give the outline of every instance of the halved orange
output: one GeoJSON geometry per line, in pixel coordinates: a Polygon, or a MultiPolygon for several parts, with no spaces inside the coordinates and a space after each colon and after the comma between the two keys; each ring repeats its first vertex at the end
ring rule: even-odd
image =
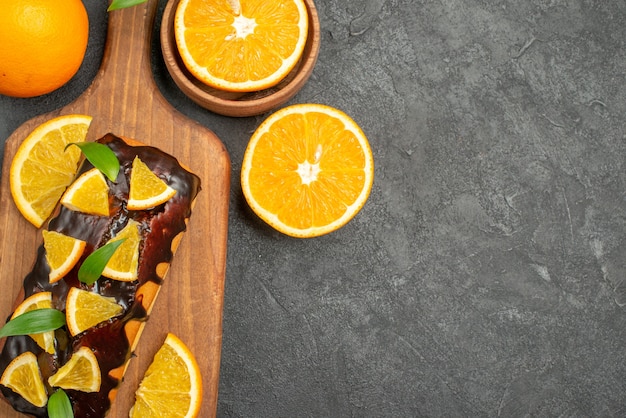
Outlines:
{"type": "Polygon", "coordinates": [[[109,216],[109,199],[108,195],[109,189],[108,185],[104,176],[98,168],[93,168],[84,173],[69,186],[61,199],[61,203],[66,207],[71,210],[99,216],[109,216]]]}
{"type": "Polygon", "coordinates": [[[64,115],[44,122],[34,129],[20,145],[12,161],[10,172],[10,189],[15,203],[18,209],[26,219],[38,228],[51,214],[66,188],[74,179],[81,156],[81,151],[76,147],[65,148],[69,143],[84,142],[92,117],[84,115],[64,115]]]}
{"type": "Polygon", "coordinates": [[[135,157],[132,164],[132,168],[130,177],[129,196],[127,206],[128,210],[142,210],[152,208],[166,202],[176,194],[176,190],[171,187],[155,174],[151,170],[139,157],[135,157]]]}
{"type": "Polygon", "coordinates": [[[51,387],[57,387],[85,392],[99,392],[101,384],[101,372],[98,361],[92,350],[89,347],[83,346],[73,353],[68,362],[58,369],[55,374],[48,378],[48,382],[51,387]]]}
{"type": "Polygon", "coordinates": [[[9,388],[21,396],[27,401],[36,406],[41,407],[45,406],[48,400],[37,358],[32,352],[27,351],[14,358],[6,368],[0,378],[0,384],[9,388]]]}
{"type": "Polygon", "coordinates": [[[186,67],[200,81],[212,87],[223,90],[245,92],[256,91],[271,87],[277,84],[293,69],[300,59],[306,43],[308,27],[308,13],[303,0],[181,0],[176,11],[174,25],[177,48],[186,67]]]}
{"type": "Polygon", "coordinates": [[[86,242],[54,231],[42,230],[44,246],[46,253],[46,259],[50,268],[49,277],[49,282],[52,283],[59,281],[74,267],[79,260],[86,246],[86,242]]]}
{"type": "Polygon", "coordinates": [[[177,417],[192,418],[198,415],[202,399],[202,379],[200,370],[194,356],[186,345],[174,334],[168,333],[164,342],[157,352],[135,394],[135,403],[129,414],[129,418],[156,418],[177,417]]]}
{"type": "Polygon", "coordinates": [[[66,303],[66,320],[68,329],[71,335],[75,336],[88,329],[112,318],[122,313],[123,309],[113,298],[105,297],[97,293],[92,292],[75,287],[71,287],[67,294],[66,303]]]}
{"type": "Polygon", "coordinates": [[[252,136],[245,152],[241,172],[241,182],[244,195],[251,208],[262,219],[279,231],[295,237],[314,237],[334,231],[344,225],[360,211],[370,194],[374,175],[374,165],[372,153],[366,137],[360,127],[350,117],[340,110],[319,104],[300,104],[284,108],[269,116],[257,129],[252,136]]]}
{"type": "MultiPolygon", "coordinates": [[[[13,313],[11,319],[18,317],[26,312],[38,309],[52,308],[52,293],[48,291],[38,292],[33,294],[20,303],[13,313]]],[[[55,347],[54,343],[55,339],[55,334],[53,330],[35,334],[28,334],[37,344],[40,347],[50,354],[55,354],[55,347]]]]}
{"type": "Polygon", "coordinates": [[[139,223],[130,219],[125,227],[113,238],[108,242],[112,242],[123,239],[125,240],[117,249],[106,265],[102,273],[102,276],[121,281],[132,281],[137,279],[139,259],[139,247],[141,240],[139,229],[139,223]]]}

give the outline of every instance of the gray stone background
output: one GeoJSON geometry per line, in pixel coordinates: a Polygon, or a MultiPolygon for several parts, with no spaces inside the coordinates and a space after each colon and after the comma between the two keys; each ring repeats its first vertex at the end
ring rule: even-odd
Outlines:
{"type": "MultiPolygon", "coordinates": [[[[239,183],[241,161],[249,136],[267,115],[238,120],[209,113],[183,96],[164,69],[157,39],[153,44],[154,76],[165,97],[185,114],[210,128],[224,141],[232,160],[232,173],[221,376],[218,415],[228,417],[626,417],[626,193],[626,88],[626,3],[621,0],[316,0],[322,29],[321,53],[311,80],[290,103],[317,102],[337,107],[355,118],[371,141],[376,164],[374,188],[366,207],[347,226],[327,236],[306,240],[288,238],[266,226],[246,206],[239,183]]],[[[90,44],[83,68],[69,84],[50,95],[32,99],[0,98],[0,137],[3,142],[23,121],[71,102],[88,86],[99,68],[108,16],[101,1],[85,0],[91,19],[90,44]]],[[[156,29],[165,4],[160,0],[156,29]]]]}

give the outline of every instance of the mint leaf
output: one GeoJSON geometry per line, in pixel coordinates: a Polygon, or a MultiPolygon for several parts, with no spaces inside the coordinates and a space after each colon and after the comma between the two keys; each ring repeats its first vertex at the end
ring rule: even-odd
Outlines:
{"type": "Polygon", "coordinates": [[[86,284],[93,284],[101,275],[106,265],[117,249],[126,239],[126,238],[121,239],[109,242],[92,253],[85,259],[78,271],[78,280],[86,284]]]}
{"type": "Polygon", "coordinates": [[[108,11],[116,10],[124,8],[131,7],[145,2],[148,0],[113,0],[107,10],[108,11]]]}
{"type": "Polygon", "coordinates": [[[120,168],[120,164],[118,159],[114,152],[106,145],[96,142],[79,142],[67,144],[66,148],[72,145],[79,147],[87,159],[91,162],[93,166],[97,168],[112,182],[116,181],[120,168]]]}
{"type": "Polygon", "coordinates": [[[72,407],[69,398],[65,392],[59,388],[49,397],[47,406],[48,416],[50,418],[73,418],[74,416],[72,407]]]}
{"type": "Polygon", "coordinates": [[[28,311],[16,317],[5,324],[0,330],[0,338],[10,336],[34,334],[55,330],[65,325],[65,316],[60,310],[49,308],[42,308],[28,311]]]}

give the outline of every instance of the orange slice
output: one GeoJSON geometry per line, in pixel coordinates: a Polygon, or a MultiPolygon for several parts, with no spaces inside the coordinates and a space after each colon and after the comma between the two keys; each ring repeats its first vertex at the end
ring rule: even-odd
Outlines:
{"type": "Polygon", "coordinates": [[[142,210],[152,208],[166,202],[176,194],[176,190],[171,187],[150,170],[151,169],[136,156],[132,164],[129,195],[127,206],[128,210],[142,210]]]}
{"type": "Polygon", "coordinates": [[[181,417],[190,418],[198,416],[202,398],[202,379],[199,368],[194,356],[188,348],[178,337],[169,332],[163,344],[157,352],[135,394],[135,403],[129,414],[129,418],[152,418],[181,417]]]}
{"type": "Polygon", "coordinates": [[[113,298],[105,297],[93,292],[74,287],[71,287],[67,295],[66,302],[66,320],[68,329],[71,335],[75,336],[86,330],[112,318],[122,313],[123,309],[113,298]]]}
{"type": "Polygon", "coordinates": [[[137,279],[139,252],[139,245],[141,240],[139,232],[139,223],[131,219],[125,227],[113,238],[109,242],[126,239],[117,249],[106,265],[102,273],[103,276],[116,280],[123,281],[132,281],[137,279]]]}
{"type": "Polygon", "coordinates": [[[268,117],[253,134],[244,155],[241,173],[241,180],[244,196],[255,213],[274,228],[286,234],[296,237],[314,237],[334,231],[344,225],[360,211],[369,196],[374,176],[374,163],[369,143],[359,126],[343,112],[327,106],[315,104],[303,104],[286,107],[268,117]]]}
{"type": "Polygon", "coordinates": [[[82,346],[71,356],[68,362],[58,369],[56,373],[48,378],[48,382],[51,387],[57,387],[85,392],[99,392],[101,384],[101,371],[96,356],[89,347],[82,346]]]}
{"type": "Polygon", "coordinates": [[[76,264],[79,260],[86,246],[86,242],[54,231],[42,230],[44,246],[46,253],[46,259],[50,268],[49,277],[49,282],[52,283],[56,282],[63,278],[76,264]]]}
{"type": "Polygon", "coordinates": [[[26,219],[38,228],[51,214],[66,188],[73,181],[81,156],[81,151],[76,147],[70,147],[66,149],[67,144],[84,141],[92,118],[85,115],[65,115],[47,121],[35,128],[20,145],[12,161],[10,172],[10,189],[15,203],[18,209],[26,219]]]}
{"type": "Polygon", "coordinates": [[[221,90],[245,92],[256,91],[271,87],[277,84],[293,69],[300,59],[306,43],[308,27],[308,14],[303,0],[181,0],[176,11],[174,25],[176,43],[183,62],[187,68],[197,79],[210,86],[221,90]]]}
{"type": "Polygon", "coordinates": [[[68,188],[61,199],[61,203],[66,207],[71,210],[99,216],[109,216],[109,201],[108,194],[109,188],[104,176],[99,169],[94,168],[82,174],[74,183],[72,183],[68,188]]]}
{"type": "MultiPolygon", "coordinates": [[[[12,315],[11,320],[26,312],[33,310],[47,308],[52,308],[52,292],[38,292],[33,294],[20,303],[12,315]]],[[[55,354],[55,335],[53,330],[35,334],[28,334],[37,344],[40,347],[50,354],[55,354]]]]}
{"type": "Polygon", "coordinates": [[[0,384],[9,388],[21,396],[30,403],[38,407],[42,407],[46,405],[47,401],[47,396],[37,358],[33,353],[27,351],[14,358],[4,371],[0,379],[0,384]]]}

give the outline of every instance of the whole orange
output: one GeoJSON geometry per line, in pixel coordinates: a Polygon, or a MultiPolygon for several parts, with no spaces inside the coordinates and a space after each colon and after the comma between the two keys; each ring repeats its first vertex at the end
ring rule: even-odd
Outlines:
{"type": "Polygon", "coordinates": [[[87,47],[89,27],[87,12],[81,0],[0,0],[0,94],[16,97],[33,97],[48,93],[64,85],[75,75],[82,63],[87,47]]]}

